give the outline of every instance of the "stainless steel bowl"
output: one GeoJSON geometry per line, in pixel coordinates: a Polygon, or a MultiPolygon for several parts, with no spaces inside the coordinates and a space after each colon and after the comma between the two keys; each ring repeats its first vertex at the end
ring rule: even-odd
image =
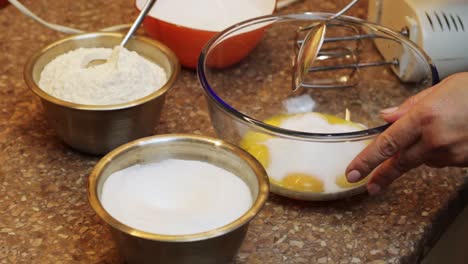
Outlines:
{"type": "Polygon", "coordinates": [[[42,49],[29,59],[24,69],[24,78],[29,88],[41,99],[45,114],[50,124],[56,131],[58,135],[65,143],[73,148],[86,153],[95,154],[103,154],[126,142],[152,134],[158,121],[165,98],[165,94],[175,81],[180,69],[177,58],[171,50],[159,42],[140,36],[133,37],[126,46],[127,49],[135,51],[147,59],[158,64],[167,72],[168,80],[165,85],[158,90],[142,98],[126,103],[100,106],[77,104],[61,100],[48,94],[38,86],[41,72],[50,61],[62,54],[81,47],[89,48],[94,47],[102,47],[111,48],[119,44],[124,35],[119,33],[89,33],[70,37],[57,41],[42,49]]]}
{"type": "Polygon", "coordinates": [[[90,175],[88,185],[88,198],[92,207],[96,212],[110,227],[122,256],[127,263],[169,263],[173,264],[182,263],[228,263],[236,254],[245,236],[250,220],[256,216],[266,202],[269,190],[268,183],[268,178],[263,168],[250,154],[235,146],[216,139],[206,137],[190,135],[162,135],[140,139],[126,144],[114,150],[101,159],[90,175]],[[170,158],[176,158],[208,162],[231,172],[243,180],[249,187],[254,201],[250,209],[243,215],[235,221],[217,229],[201,233],[188,235],[160,235],[137,230],[120,222],[105,211],[100,201],[103,184],[112,173],[136,164],[143,164],[163,160],[170,158]]]}

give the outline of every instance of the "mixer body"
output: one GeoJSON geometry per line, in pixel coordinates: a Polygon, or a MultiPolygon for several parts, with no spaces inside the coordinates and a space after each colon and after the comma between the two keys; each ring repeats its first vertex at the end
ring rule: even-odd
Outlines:
{"type": "MultiPolygon", "coordinates": [[[[468,40],[468,1],[464,0],[374,0],[369,2],[368,20],[405,34],[410,40],[414,42],[426,52],[432,60],[436,67],[440,78],[443,78],[449,75],[457,72],[468,71],[468,52],[466,52],[468,40]]],[[[409,79],[417,77],[417,70],[413,69],[409,65],[406,69],[406,73],[397,73],[403,79],[409,79]]],[[[386,53],[392,53],[383,46],[378,48],[383,56],[387,57],[386,53]]]]}

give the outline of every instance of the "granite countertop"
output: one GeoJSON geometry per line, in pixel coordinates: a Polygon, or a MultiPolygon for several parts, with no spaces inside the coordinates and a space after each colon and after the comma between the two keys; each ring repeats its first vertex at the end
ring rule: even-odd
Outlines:
{"type": "MultiPolygon", "coordinates": [[[[99,158],[78,153],[63,145],[46,123],[39,101],[27,88],[23,80],[23,66],[28,58],[43,46],[65,36],[40,26],[9,5],[0,10],[0,232],[0,263],[117,263],[117,251],[107,227],[94,213],[88,204],[86,194],[87,176],[99,158]]],[[[413,171],[393,184],[384,194],[376,197],[361,195],[350,199],[331,202],[300,202],[272,195],[263,210],[251,224],[247,237],[235,261],[241,263],[411,263],[420,260],[466,203],[467,186],[465,180],[467,169],[430,169],[425,167],[413,171]]],[[[131,22],[136,15],[132,0],[98,1],[72,1],[22,0],[24,4],[48,21],[91,31],[111,25],[131,22]]],[[[214,136],[202,90],[193,71],[183,70],[175,86],[168,94],[161,121],[154,133],[190,133],[214,136]]],[[[348,1],[341,0],[329,1],[310,0],[292,6],[282,12],[305,11],[336,11],[348,1]]],[[[363,1],[349,14],[365,18],[367,1],[363,1]]]]}

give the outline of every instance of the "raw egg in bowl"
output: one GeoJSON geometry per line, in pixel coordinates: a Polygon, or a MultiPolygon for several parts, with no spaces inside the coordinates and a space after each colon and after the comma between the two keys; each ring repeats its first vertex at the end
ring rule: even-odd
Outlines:
{"type": "Polygon", "coordinates": [[[271,191],[277,194],[300,200],[330,200],[348,197],[364,192],[367,179],[357,183],[349,183],[345,176],[345,169],[352,160],[359,153],[390,125],[380,118],[379,110],[398,105],[415,93],[438,82],[431,62],[424,52],[400,34],[380,26],[353,17],[341,17],[331,22],[317,60],[308,71],[304,80],[305,85],[296,91],[292,90],[292,63],[305,32],[301,30],[318,21],[329,19],[330,14],[318,13],[305,13],[286,15],[273,15],[245,21],[224,31],[208,42],[200,57],[198,67],[198,78],[205,92],[212,124],[218,136],[224,140],[238,145],[257,158],[266,170],[270,179],[271,191]],[[222,44],[231,40],[231,35],[266,24],[264,35],[257,48],[239,63],[229,68],[219,69],[210,63],[212,59],[230,51],[222,48],[222,44]],[[416,66],[419,79],[408,82],[401,79],[396,73],[410,71],[403,66],[410,64],[416,66]],[[337,37],[350,37],[367,31],[369,37],[351,41],[335,41],[337,37]],[[378,67],[356,67],[361,63],[371,64],[379,61],[389,61],[378,67]],[[388,47],[394,57],[383,56],[378,47],[388,47]],[[340,70],[330,70],[329,66],[346,65],[340,70]]]}
{"type": "MultiPolygon", "coordinates": [[[[204,45],[213,37],[218,33],[226,28],[239,22],[256,17],[272,14],[276,6],[276,0],[201,0],[197,1],[189,0],[158,0],[143,23],[146,34],[162,42],[174,51],[178,57],[181,64],[186,67],[191,68],[196,68],[198,57],[204,45]]],[[[232,40],[223,44],[223,57],[219,57],[215,60],[212,60],[216,67],[226,67],[235,64],[247,55],[257,44],[261,40],[264,30],[262,27],[252,27],[248,30],[232,36],[232,40]],[[226,53],[227,49],[230,53],[226,53]]],[[[146,0],[136,0],[136,6],[139,11],[144,5],[146,0]]]]}

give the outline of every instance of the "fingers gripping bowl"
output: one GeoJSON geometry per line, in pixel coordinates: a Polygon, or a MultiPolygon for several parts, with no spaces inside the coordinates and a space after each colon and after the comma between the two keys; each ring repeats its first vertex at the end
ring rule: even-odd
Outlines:
{"type": "Polygon", "coordinates": [[[212,123],[218,136],[227,141],[239,145],[258,159],[268,172],[272,192],[292,198],[304,200],[328,200],[348,197],[365,191],[365,180],[355,184],[348,183],[344,175],[346,167],[352,159],[389,125],[380,118],[379,110],[398,105],[412,95],[436,82],[437,78],[430,60],[419,48],[399,34],[380,26],[355,18],[343,17],[334,21],[327,31],[326,39],[317,59],[313,66],[353,65],[370,62],[386,60],[391,61],[383,66],[359,68],[353,66],[336,71],[309,71],[303,82],[313,84],[315,88],[300,88],[297,92],[292,91],[292,69],[291,62],[303,36],[298,29],[309,26],[318,20],[325,20],[331,15],[322,13],[306,13],[289,15],[267,16],[245,21],[225,30],[208,42],[201,54],[198,66],[198,78],[205,91],[212,123]],[[263,39],[248,57],[228,69],[220,69],[209,62],[223,53],[222,45],[227,45],[238,32],[251,28],[266,27],[263,39]],[[357,35],[369,36],[350,41],[333,41],[337,37],[357,35]],[[410,71],[417,72],[418,78],[402,78],[410,71]],[[340,86],[347,88],[330,88],[338,83],[353,84],[340,86]],[[346,117],[345,112],[350,112],[350,119],[346,117]],[[388,51],[382,53],[382,46],[388,51]]]}

